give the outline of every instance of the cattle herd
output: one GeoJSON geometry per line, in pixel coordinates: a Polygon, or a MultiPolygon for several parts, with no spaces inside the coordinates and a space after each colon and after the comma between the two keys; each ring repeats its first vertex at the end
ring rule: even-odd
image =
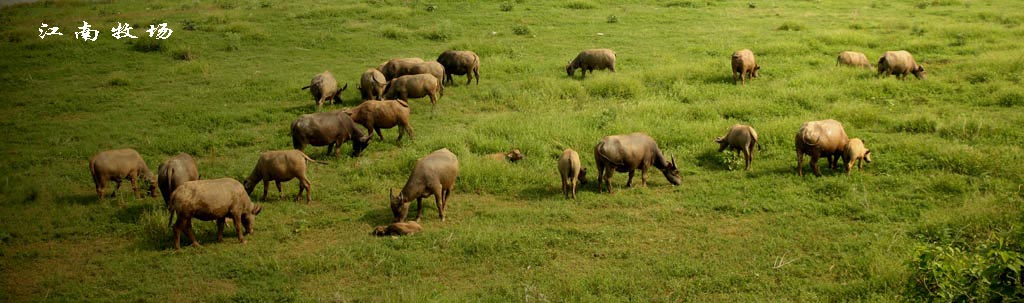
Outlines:
{"type": "MultiPolygon", "coordinates": [[[[199,170],[193,157],[184,153],[172,157],[161,164],[155,178],[140,154],[131,148],[102,151],[90,158],[89,165],[98,196],[102,199],[109,180],[116,183],[112,197],[125,179],[130,181],[136,197],[140,199],[139,182],[145,183],[150,196],[155,197],[158,188],[170,213],[168,225],[173,222],[174,246],[179,249],[180,235],[184,231],[195,246],[199,245],[192,232],[191,219],[217,220],[217,240],[222,241],[224,225],[231,218],[240,241],[253,232],[252,226],[262,207],[250,201],[250,195],[258,183],[263,182],[263,201],[267,199],[269,184],[272,180],[282,196],[281,182],[299,178],[298,201],[305,192],[306,203],[310,201],[311,183],[305,174],[307,162],[326,164],[312,159],[303,152],[306,145],[327,146],[327,154],[338,156],[343,142],[352,141],[351,156],[356,157],[367,147],[375,132],[382,141],[381,129],[399,127],[398,144],[405,133],[413,140],[413,129],[410,123],[409,98],[430,97],[433,111],[447,84],[455,82],[451,75],[467,75],[467,86],[475,80],[479,84],[479,58],[473,51],[444,51],[435,61],[426,62],[419,58],[395,58],[367,70],[361,75],[359,87],[363,102],[353,109],[319,112],[325,101],[341,102],[340,95],[349,85],[339,88],[336,78],[328,70],[315,75],[307,87],[316,103],[317,113],[301,115],[290,126],[294,150],[267,151],[260,154],[251,173],[243,182],[230,178],[200,180],[199,170]],[[366,134],[357,128],[357,124],[366,128],[366,134]]],[[[418,159],[405,185],[398,194],[390,193],[390,206],[395,219],[391,225],[375,227],[373,235],[404,235],[422,230],[418,222],[422,214],[422,199],[433,195],[441,222],[445,220],[448,201],[459,172],[458,157],[445,147],[418,159]],[[405,222],[413,199],[417,202],[417,213],[414,221],[405,222]]],[[[681,180],[675,158],[665,156],[654,139],[643,133],[603,136],[594,148],[599,193],[605,188],[612,193],[610,179],[615,171],[628,173],[627,187],[631,186],[635,170],[641,171],[641,186],[646,186],[646,171],[652,167],[659,170],[672,185],[679,185],[681,180]]],[[[816,162],[824,156],[832,169],[837,170],[839,158],[843,158],[848,175],[855,162],[860,169],[864,162],[871,162],[871,152],[861,139],[848,137],[840,121],[830,120],[804,122],[795,135],[798,174],[803,177],[803,155],[809,155],[811,168],[817,177],[821,175],[816,162]]],[[[713,140],[720,145],[719,152],[729,149],[744,157],[746,170],[750,170],[754,149],[760,147],[756,130],[748,125],[737,124],[730,127],[727,134],[713,140]]],[[[557,161],[563,196],[575,199],[578,184],[585,183],[587,171],[575,150],[567,147],[557,161]]],[[[907,51],[887,51],[877,62],[878,75],[895,75],[902,80],[909,74],[923,80],[926,72],[907,51]]],[[[615,71],[615,52],[608,49],[589,49],[581,52],[565,66],[569,78],[579,68],[582,77],[596,69],[615,71]]],[[[759,76],[760,67],[750,49],[742,49],[730,55],[734,83],[741,84],[759,76]]],[[[844,51],[837,57],[837,64],[870,68],[871,64],[863,53],[844,51]]],[[[491,154],[486,157],[513,162],[526,157],[516,148],[510,152],[491,154]]]]}

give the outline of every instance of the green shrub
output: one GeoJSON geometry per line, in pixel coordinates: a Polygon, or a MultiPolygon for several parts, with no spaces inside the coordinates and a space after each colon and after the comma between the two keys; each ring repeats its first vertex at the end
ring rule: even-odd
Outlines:
{"type": "Polygon", "coordinates": [[[159,39],[145,38],[141,38],[139,39],[133,39],[131,43],[133,50],[140,52],[152,52],[159,51],[164,48],[164,40],[159,39]]]}
{"type": "Polygon", "coordinates": [[[793,22],[784,22],[782,25],[777,28],[777,30],[782,31],[801,31],[805,29],[805,26],[801,24],[793,22]]]}
{"type": "Polygon", "coordinates": [[[586,87],[590,95],[601,98],[611,98],[630,99],[635,97],[642,93],[643,89],[643,85],[636,80],[626,79],[612,79],[598,79],[588,84],[586,87]]]}
{"type": "Polygon", "coordinates": [[[512,27],[512,31],[514,34],[523,36],[526,35],[530,35],[532,31],[531,30],[527,25],[519,24],[520,25],[515,25],[512,27]]]}
{"type": "Polygon", "coordinates": [[[514,7],[512,3],[508,2],[503,2],[500,6],[500,10],[504,12],[512,11],[514,7]]]}
{"type": "Polygon", "coordinates": [[[589,2],[581,1],[571,1],[566,4],[565,5],[566,8],[573,9],[593,9],[597,6],[589,2]]]}
{"type": "Polygon", "coordinates": [[[900,123],[895,126],[896,130],[900,132],[917,133],[934,133],[937,128],[937,122],[927,117],[919,117],[911,120],[905,121],[900,123]]]}
{"type": "Polygon", "coordinates": [[[1018,302],[1024,299],[1024,255],[1021,251],[1021,243],[998,238],[967,249],[949,245],[926,245],[919,248],[914,259],[911,263],[912,274],[909,283],[909,294],[912,298],[930,301],[935,300],[947,302],[1018,302]]]}
{"type": "Polygon", "coordinates": [[[188,61],[195,60],[197,57],[196,53],[189,47],[185,47],[178,49],[174,50],[171,55],[175,60],[188,61]]]}

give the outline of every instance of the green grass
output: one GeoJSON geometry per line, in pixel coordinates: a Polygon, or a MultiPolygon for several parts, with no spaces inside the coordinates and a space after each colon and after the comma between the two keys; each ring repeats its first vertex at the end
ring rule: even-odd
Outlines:
{"type": "Polygon", "coordinates": [[[364,1],[71,2],[47,1],[0,8],[0,123],[7,132],[0,150],[0,301],[586,301],[914,301],[915,262],[925,247],[955,247],[967,251],[1006,238],[1012,251],[1021,252],[1024,120],[1022,90],[1024,4],[1016,1],[617,1],[587,0],[566,2],[364,1]],[[358,104],[358,75],[392,57],[434,58],[446,49],[471,49],[481,56],[481,84],[448,86],[433,115],[426,100],[411,100],[416,141],[395,145],[396,130],[387,130],[358,158],[325,156],[325,148],[307,147],[307,153],[330,164],[310,166],[314,203],[293,204],[297,182],[286,182],[284,201],[271,192],[247,245],[238,244],[230,227],[224,243],[215,243],[215,223],[194,222],[202,248],[187,247],[175,254],[160,198],[134,199],[125,187],[116,199],[97,201],[87,167],[89,157],[101,150],[125,147],[138,149],[154,171],[160,162],[182,151],[195,156],[203,178],[245,177],[260,151],[291,148],[288,125],[298,116],[315,110],[310,96],[300,88],[325,68],[350,86],[333,110],[358,104]],[[597,193],[595,182],[582,187],[577,201],[562,200],[555,162],[563,148],[576,148],[596,179],[592,147],[602,136],[640,131],[650,134],[680,165],[684,184],[673,188],[656,170],[649,173],[648,188],[624,188],[625,173],[612,178],[615,194],[597,193]],[[371,227],[391,221],[387,190],[401,188],[417,158],[444,146],[460,156],[461,171],[444,224],[438,220],[431,197],[426,202],[422,233],[402,238],[370,237],[371,227]],[[850,136],[864,139],[875,160],[850,176],[828,170],[822,178],[796,176],[792,137],[802,122],[830,118],[843,122],[850,136]],[[898,48],[911,51],[928,72],[928,81],[877,79],[872,70],[835,67],[835,55],[844,50],[864,51],[871,59],[898,48]],[[749,173],[729,154],[719,154],[713,139],[737,122],[756,127],[765,149],[757,154],[749,173]],[[583,48],[612,48],[618,55],[617,73],[598,71],[582,80],[566,77],[563,66],[583,48]],[[743,86],[732,85],[728,55],[742,47],[755,51],[762,75],[743,86]],[[491,162],[484,155],[518,147],[528,158],[516,164],[491,162]],[[103,32],[96,43],[74,40],[74,30],[84,20],[103,32]],[[168,41],[144,39],[147,25],[165,22],[175,31],[168,41]],[[117,22],[131,23],[138,41],[114,40],[107,30],[117,22]],[[36,37],[40,21],[60,27],[65,36],[36,37]]]}

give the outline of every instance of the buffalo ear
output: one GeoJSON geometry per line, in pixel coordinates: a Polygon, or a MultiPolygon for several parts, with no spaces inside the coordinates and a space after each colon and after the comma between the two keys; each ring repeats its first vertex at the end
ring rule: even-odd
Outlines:
{"type": "Polygon", "coordinates": [[[715,139],[714,142],[718,143],[722,143],[724,141],[725,137],[719,137],[715,139]]]}
{"type": "Polygon", "coordinates": [[[260,205],[256,204],[254,204],[254,209],[253,207],[252,214],[254,215],[258,215],[261,213],[262,209],[262,208],[260,205]]]}
{"type": "Polygon", "coordinates": [[[394,200],[393,189],[391,188],[389,188],[389,198],[392,200],[394,200]]]}
{"type": "Polygon", "coordinates": [[[871,150],[869,149],[865,152],[865,156],[866,156],[871,154],[871,150]]]}

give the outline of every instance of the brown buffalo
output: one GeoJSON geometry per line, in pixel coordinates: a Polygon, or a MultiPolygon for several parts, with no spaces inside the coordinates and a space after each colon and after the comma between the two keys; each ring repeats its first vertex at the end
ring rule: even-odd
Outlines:
{"type": "Polygon", "coordinates": [[[811,156],[810,164],[816,176],[822,176],[816,162],[821,157],[826,157],[832,170],[836,170],[838,160],[844,152],[849,140],[841,123],[835,120],[829,119],[830,120],[812,121],[804,123],[796,134],[795,138],[795,142],[798,164],[798,174],[803,177],[803,157],[805,153],[811,156]]]}
{"type": "Polygon", "coordinates": [[[372,233],[373,235],[378,236],[384,236],[395,235],[393,236],[411,235],[421,231],[422,227],[415,221],[411,221],[407,222],[396,222],[386,226],[377,226],[372,233]]]}
{"type": "Polygon", "coordinates": [[[752,126],[737,124],[732,126],[726,136],[716,138],[715,142],[720,144],[720,149],[717,151],[721,152],[728,148],[737,152],[737,157],[742,151],[745,161],[745,169],[750,171],[750,167],[753,157],[753,153],[755,145],[760,146],[758,143],[758,135],[752,126]]]}
{"type": "Polygon", "coordinates": [[[849,175],[855,163],[860,171],[862,168],[863,162],[871,163],[871,150],[866,148],[864,142],[858,138],[852,138],[848,143],[844,151],[844,159],[846,166],[848,175],[849,175]]]}
{"type": "Polygon", "coordinates": [[[170,213],[168,226],[177,214],[177,221],[173,224],[175,249],[180,249],[180,236],[183,230],[192,242],[192,246],[200,246],[192,230],[191,219],[194,218],[205,221],[216,220],[218,228],[217,235],[217,242],[223,241],[223,232],[227,217],[231,218],[234,223],[239,241],[244,244],[246,241],[243,235],[251,235],[253,231],[253,224],[257,215],[261,212],[262,208],[251,201],[242,185],[236,180],[228,178],[221,179],[190,181],[183,184],[173,192],[168,208],[170,213]],[[244,225],[245,232],[241,231],[244,225]]]}
{"type": "Polygon", "coordinates": [[[174,190],[186,182],[198,180],[199,176],[198,169],[195,161],[188,153],[181,153],[160,164],[158,171],[158,182],[160,190],[166,205],[169,204],[170,197],[174,190]]]}
{"type": "Polygon", "coordinates": [[[439,55],[436,61],[443,65],[445,73],[445,78],[442,84],[449,84],[454,82],[452,75],[467,75],[467,86],[476,78],[476,83],[479,84],[479,69],[480,63],[478,55],[471,51],[460,51],[448,50],[439,55]]]}
{"type": "Polygon", "coordinates": [[[501,152],[489,154],[488,153],[487,157],[497,161],[508,161],[514,163],[521,160],[525,159],[525,155],[523,155],[519,149],[514,149],[509,152],[501,152]]]}
{"type": "Polygon", "coordinates": [[[923,67],[918,64],[913,57],[912,54],[904,50],[898,51],[889,51],[885,52],[878,62],[877,66],[878,74],[881,76],[896,75],[897,79],[904,80],[908,74],[912,74],[918,79],[923,81],[926,77],[926,73],[923,67]]]}
{"type": "Polygon", "coordinates": [[[442,148],[418,160],[412,173],[398,196],[390,195],[390,205],[396,222],[402,222],[406,219],[411,201],[415,199],[418,205],[418,211],[415,221],[419,221],[422,214],[422,198],[434,195],[441,222],[445,221],[445,212],[448,200],[459,172],[458,158],[446,148],[442,148]]]}
{"type": "Polygon", "coordinates": [[[360,87],[361,96],[363,100],[383,100],[383,94],[387,84],[387,80],[381,72],[376,69],[371,68],[366,70],[361,76],[360,87]]]}
{"type": "Polygon", "coordinates": [[[347,89],[347,83],[339,91],[337,81],[330,72],[325,70],[324,72],[316,75],[311,79],[310,85],[301,88],[304,90],[309,89],[312,96],[317,105],[317,110],[320,110],[326,100],[333,100],[334,103],[341,103],[340,93],[346,89],[347,89]]]}
{"type": "Polygon", "coordinates": [[[406,101],[396,100],[385,100],[383,101],[367,101],[354,108],[344,111],[351,117],[354,122],[363,126],[367,129],[367,136],[371,136],[375,132],[382,141],[383,139],[380,130],[399,126],[397,142],[399,143],[404,133],[409,135],[411,141],[413,138],[413,129],[410,123],[410,110],[406,101]]]}
{"type": "Polygon", "coordinates": [[[347,141],[352,141],[353,148],[351,156],[356,158],[368,146],[371,136],[365,135],[355,127],[355,123],[344,110],[303,115],[291,124],[291,134],[294,148],[302,152],[307,144],[315,146],[327,146],[327,154],[331,155],[332,148],[336,157],[340,154],[341,145],[347,141]]]}
{"type": "Polygon", "coordinates": [[[582,166],[578,153],[570,148],[566,148],[558,161],[558,167],[562,185],[561,189],[566,198],[569,198],[571,192],[572,199],[576,199],[577,183],[586,184],[586,168],[582,166]]]}
{"type": "Polygon", "coordinates": [[[731,61],[734,83],[741,84],[745,84],[747,78],[757,78],[759,75],[760,66],[756,64],[754,53],[748,49],[744,49],[737,51],[731,55],[731,61]]]}
{"type": "Polygon", "coordinates": [[[616,135],[603,137],[594,148],[595,158],[597,164],[600,193],[602,185],[606,186],[609,192],[612,192],[609,180],[615,171],[629,173],[629,178],[625,186],[630,187],[636,169],[641,169],[641,185],[646,187],[646,173],[648,168],[652,166],[660,170],[669,182],[673,185],[678,185],[682,182],[673,156],[670,161],[662,153],[654,139],[643,133],[635,133],[626,135],[616,135]]]}
{"type": "Polygon", "coordinates": [[[837,60],[837,65],[842,65],[860,67],[871,68],[871,65],[865,54],[859,52],[849,51],[843,51],[838,55],[837,60]]]}
{"type": "Polygon", "coordinates": [[[385,77],[388,82],[404,75],[417,74],[410,71],[425,61],[422,58],[413,58],[393,58],[384,63],[378,68],[385,77]]]}
{"type": "Polygon", "coordinates": [[[268,151],[261,154],[252,172],[244,181],[244,189],[247,194],[251,193],[258,183],[262,181],[264,189],[262,200],[266,201],[270,181],[274,181],[280,195],[284,195],[281,188],[281,182],[285,182],[295,178],[300,180],[299,191],[295,199],[297,202],[304,190],[306,193],[306,202],[310,203],[311,184],[306,176],[306,162],[309,161],[321,164],[326,164],[325,162],[317,161],[310,158],[300,150],[280,150],[278,151],[268,151]]]}
{"type": "Polygon", "coordinates": [[[582,51],[571,61],[566,65],[566,71],[569,77],[573,76],[576,69],[581,69],[581,78],[585,78],[585,74],[594,70],[602,70],[607,69],[614,73],[615,71],[616,56],[615,52],[609,49],[588,49],[582,51]]]}
{"type": "Polygon", "coordinates": [[[156,197],[157,183],[152,173],[149,169],[146,163],[139,153],[133,149],[118,149],[99,152],[90,159],[90,170],[96,189],[97,194],[101,200],[104,194],[105,188],[109,181],[114,181],[116,186],[110,197],[116,196],[116,192],[119,188],[123,179],[129,179],[136,197],[141,199],[138,184],[140,177],[148,184],[144,184],[147,188],[147,196],[156,197]]]}
{"type": "Polygon", "coordinates": [[[408,98],[416,98],[429,97],[432,104],[432,112],[436,107],[437,99],[443,95],[443,88],[439,80],[431,74],[416,74],[414,75],[408,75],[396,78],[389,83],[385,93],[385,99],[399,99],[408,102],[408,98]]]}

